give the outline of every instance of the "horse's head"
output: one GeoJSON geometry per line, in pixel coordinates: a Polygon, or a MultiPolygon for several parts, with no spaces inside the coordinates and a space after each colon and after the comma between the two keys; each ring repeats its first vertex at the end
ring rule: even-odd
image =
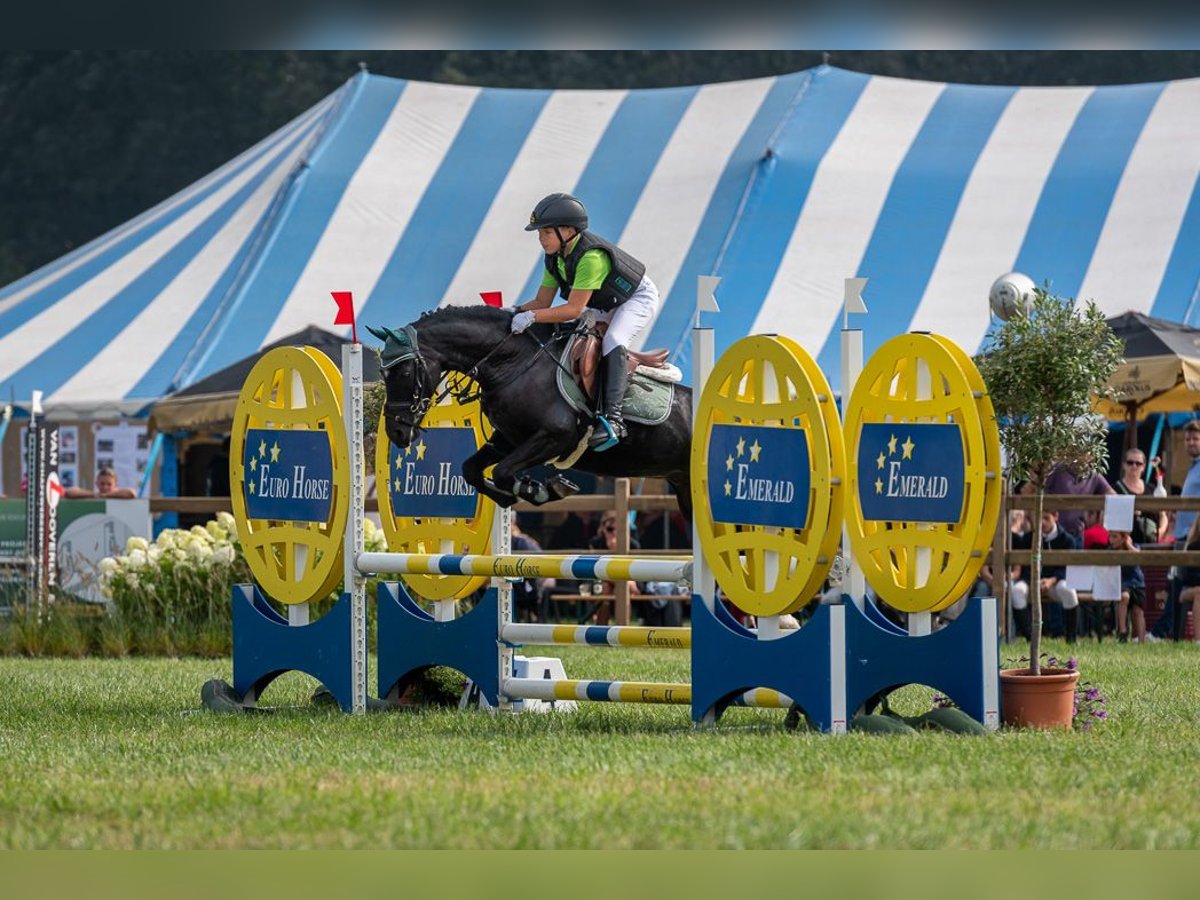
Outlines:
{"type": "Polygon", "coordinates": [[[371,333],[384,342],[380,362],[386,390],[386,397],[383,410],[386,432],[393,445],[402,448],[409,446],[416,437],[422,420],[430,407],[432,395],[438,381],[438,374],[420,351],[415,329],[410,325],[399,330],[368,328],[371,333]]]}

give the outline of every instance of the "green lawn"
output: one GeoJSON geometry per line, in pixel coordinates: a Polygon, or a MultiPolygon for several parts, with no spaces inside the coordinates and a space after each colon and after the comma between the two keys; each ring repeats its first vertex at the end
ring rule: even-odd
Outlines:
{"type": "MultiPolygon", "coordinates": [[[[314,683],[292,674],[270,688],[263,702],[288,707],[272,715],[218,716],[199,710],[199,688],[208,678],[232,676],[228,660],[114,660],[0,659],[0,847],[440,847],[467,848],[1134,847],[1200,847],[1195,756],[1200,748],[1200,646],[1163,644],[1132,646],[1107,643],[1076,648],[1085,676],[1106,690],[1111,721],[1093,733],[1000,733],[983,739],[928,732],[917,736],[827,735],[785,732],[780,711],[733,710],[714,731],[693,732],[686,708],[592,704],[571,715],[497,717],[476,712],[436,711],[349,716],[305,705],[314,683]]],[[[568,676],[687,680],[688,657],[680,651],[563,649],[568,676]]],[[[928,707],[929,690],[911,687],[901,703],[915,713],[928,707]]]]}

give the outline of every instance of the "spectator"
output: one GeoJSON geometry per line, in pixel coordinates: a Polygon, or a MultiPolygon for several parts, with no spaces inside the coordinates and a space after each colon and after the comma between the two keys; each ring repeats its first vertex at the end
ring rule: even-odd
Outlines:
{"type": "MultiPolygon", "coordinates": [[[[590,541],[589,548],[611,554],[617,552],[617,514],[612,510],[603,515],[596,535],[590,541]]],[[[614,612],[614,601],[602,601],[597,605],[594,616],[597,625],[606,625],[611,622],[614,612]]],[[[615,583],[603,581],[601,593],[611,594],[615,592],[615,583]]],[[[640,545],[631,534],[629,550],[640,549],[640,545]]],[[[627,581],[628,589],[631,594],[637,591],[636,581],[627,581]]]]}
{"type": "MultiPolygon", "coordinates": [[[[1200,577],[1200,567],[1180,567],[1178,581],[1180,586],[1178,602],[1182,604],[1190,601],[1192,605],[1193,621],[1193,642],[1200,643],[1200,577]]],[[[1193,522],[1186,539],[1185,549],[1191,551],[1200,551],[1200,517],[1196,517],[1193,522]]]]}
{"type": "MultiPolygon", "coordinates": [[[[1121,595],[1118,605],[1116,627],[1119,641],[1124,642],[1128,640],[1128,629],[1127,618],[1131,613],[1134,635],[1138,643],[1145,643],[1146,632],[1144,611],[1145,601],[1145,580],[1141,567],[1137,565],[1121,565],[1121,595]]],[[[1130,532],[1113,529],[1109,531],[1109,549],[1130,551],[1139,549],[1134,543],[1130,532]]]]}
{"type": "Polygon", "coordinates": [[[212,455],[206,468],[205,479],[205,495],[211,497],[230,497],[230,482],[229,478],[231,437],[225,436],[220,451],[212,455]]]}
{"type": "MultiPolygon", "coordinates": [[[[1200,497],[1200,419],[1187,422],[1184,433],[1184,446],[1191,460],[1180,494],[1186,497],[1200,497]]],[[[1184,586],[1174,568],[1168,582],[1167,600],[1157,622],[1147,635],[1147,641],[1154,642],[1173,635],[1176,606],[1184,586]]],[[[1185,548],[1191,527],[1197,516],[1196,510],[1179,510],[1175,517],[1174,539],[1176,549],[1185,548]]]]}
{"type": "MultiPolygon", "coordinates": [[[[1144,480],[1146,465],[1146,458],[1144,452],[1135,447],[1126,450],[1123,455],[1120,477],[1112,485],[1117,494],[1139,496],[1147,494],[1147,486],[1144,480]]],[[[1143,511],[1135,511],[1132,536],[1135,543],[1142,545],[1158,543],[1162,539],[1166,539],[1167,519],[1165,511],[1156,515],[1143,511]]]]}
{"type": "Polygon", "coordinates": [[[72,487],[65,490],[65,497],[69,499],[94,498],[113,499],[133,499],[137,496],[132,489],[119,487],[116,471],[112,468],[107,466],[101,468],[95,477],[95,492],[79,487],[72,487]]]}
{"type": "MultiPolygon", "coordinates": [[[[1067,643],[1075,643],[1078,635],[1078,594],[1065,583],[1065,566],[1043,566],[1041,573],[1042,600],[1056,602],[1062,606],[1067,643]]],[[[1010,588],[1014,618],[1019,634],[1026,639],[1030,638],[1031,617],[1028,609],[1031,573],[1029,566],[1023,566],[1010,588]]],[[[1053,511],[1043,513],[1041,527],[1041,544],[1043,549],[1063,550],[1078,549],[1079,545],[1073,536],[1064,531],[1059,525],[1059,514],[1053,511]]],[[[1032,549],[1032,533],[1013,537],[1013,549],[1032,549]]]]}
{"type": "MultiPolygon", "coordinates": [[[[1064,464],[1060,463],[1054,467],[1047,478],[1043,492],[1048,495],[1104,495],[1117,493],[1102,475],[1094,473],[1085,477],[1079,477],[1064,464]]],[[[1058,527],[1075,539],[1077,548],[1082,542],[1082,532],[1085,526],[1084,511],[1076,509],[1064,509],[1058,511],[1058,527]]],[[[1021,487],[1021,494],[1034,494],[1033,483],[1027,483],[1021,487]]]]}

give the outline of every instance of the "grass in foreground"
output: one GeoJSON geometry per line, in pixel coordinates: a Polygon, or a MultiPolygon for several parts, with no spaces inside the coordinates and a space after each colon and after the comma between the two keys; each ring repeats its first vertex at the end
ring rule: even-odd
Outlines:
{"type": "MultiPolygon", "coordinates": [[[[693,732],[686,708],[584,704],[576,714],[498,716],[449,710],[350,717],[306,705],[315,683],[302,675],[289,675],[268,689],[264,702],[288,708],[269,715],[219,717],[199,710],[199,687],[211,677],[231,678],[229,660],[0,660],[0,847],[447,847],[459,848],[1200,847],[1200,807],[1195,802],[1195,752],[1200,743],[1200,647],[1106,644],[1076,647],[1084,676],[1105,689],[1111,720],[1093,734],[1001,733],[983,739],[928,732],[918,736],[826,735],[786,732],[779,711],[731,710],[714,731],[693,732]]],[[[671,651],[561,649],[568,676],[688,681],[688,656],[671,651]]],[[[928,708],[931,690],[909,687],[898,705],[913,713],[928,708]]]]}

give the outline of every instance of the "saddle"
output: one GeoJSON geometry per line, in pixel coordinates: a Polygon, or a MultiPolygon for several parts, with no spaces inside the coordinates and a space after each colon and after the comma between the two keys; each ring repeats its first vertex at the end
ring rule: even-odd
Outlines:
{"type": "MultiPolygon", "coordinates": [[[[594,402],[596,398],[595,386],[601,358],[602,341],[608,326],[608,322],[590,323],[588,328],[579,330],[566,348],[567,366],[582,392],[589,402],[594,402]]],[[[669,351],[663,348],[646,351],[628,350],[628,371],[631,376],[637,372],[659,381],[676,382],[681,380],[681,372],[677,367],[668,362],[669,351]]]]}

